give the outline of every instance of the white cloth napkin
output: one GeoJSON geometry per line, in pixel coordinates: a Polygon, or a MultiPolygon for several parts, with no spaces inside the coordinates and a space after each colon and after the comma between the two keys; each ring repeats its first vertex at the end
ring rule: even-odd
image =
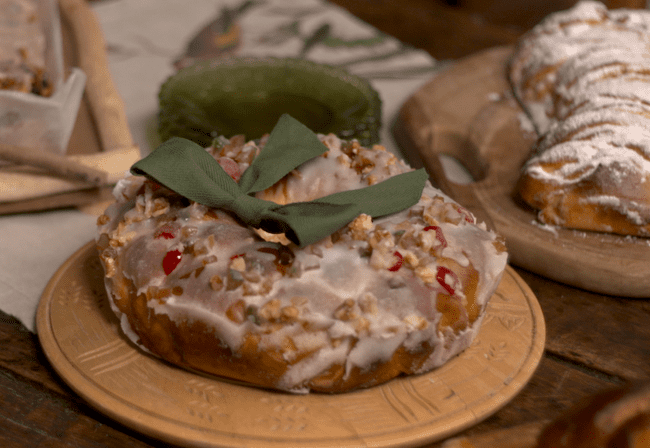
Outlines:
{"type": "MultiPolygon", "coordinates": [[[[304,51],[305,41],[329,24],[329,40],[316,43],[303,56],[317,62],[342,66],[351,72],[368,78],[382,98],[383,125],[381,133],[382,143],[390,150],[401,156],[389,130],[401,105],[415,90],[432,77],[438,65],[426,52],[407,47],[356,18],[338,6],[318,0],[255,0],[235,19],[240,28],[241,43],[234,55],[297,57],[304,51]]],[[[176,71],[171,63],[184,54],[188,40],[227,8],[234,11],[244,4],[245,0],[114,0],[92,3],[106,39],[111,75],[125,103],[126,111],[135,142],[146,154],[156,143],[157,94],[161,83],[176,71]]],[[[14,216],[0,217],[0,310],[17,317],[30,331],[34,331],[35,312],[42,292],[50,278],[64,261],[80,247],[94,237],[96,217],[74,210],[68,210],[14,216]]]]}

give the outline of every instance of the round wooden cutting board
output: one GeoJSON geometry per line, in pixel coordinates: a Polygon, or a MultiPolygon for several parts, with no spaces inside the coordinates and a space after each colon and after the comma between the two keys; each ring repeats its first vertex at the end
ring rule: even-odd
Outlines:
{"type": "Polygon", "coordinates": [[[440,188],[493,227],[506,238],[511,263],[552,279],[591,291],[618,296],[650,298],[650,238],[624,237],[611,234],[577,231],[542,225],[536,218],[536,212],[520,201],[515,188],[521,168],[537,135],[522,130],[523,112],[510,92],[505,70],[512,47],[500,47],[485,51],[461,60],[440,73],[408,99],[401,109],[393,132],[406,154],[416,160],[420,159],[440,188]],[[445,171],[440,157],[445,153],[463,164],[474,178],[470,183],[456,181],[445,171]]]}
{"type": "Polygon", "coordinates": [[[185,446],[216,447],[268,447],[309,446],[313,447],[412,446],[442,439],[473,425],[493,414],[511,400],[531,378],[543,354],[545,338],[545,325],[539,302],[525,283],[509,266],[489,304],[479,333],[470,347],[443,366],[426,374],[401,378],[373,388],[337,395],[314,394],[296,395],[265,390],[180,369],[145,353],[131,344],[121,331],[119,322],[110,309],[103,283],[103,272],[94,244],[89,242],[59,268],[44,291],[37,313],[37,332],[44,351],[54,368],[72,389],[100,411],[127,426],[160,440],[185,446]]]}

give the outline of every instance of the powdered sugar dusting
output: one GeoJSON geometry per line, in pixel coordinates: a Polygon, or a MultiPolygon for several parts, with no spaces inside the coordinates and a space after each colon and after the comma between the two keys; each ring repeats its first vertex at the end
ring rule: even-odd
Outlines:
{"type": "Polygon", "coordinates": [[[600,217],[615,211],[627,221],[624,232],[613,223],[586,224],[585,229],[606,231],[613,226],[615,232],[650,235],[650,94],[650,11],[621,9],[609,10],[600,2],[584,1],[569,10],[551,15],[525,35],[518,45],[510,62],[509,73],[513,91],[540,137],[534,148],[533,157],[524,165],[523,184],[536,191],[522,192],[522,197],[533,206],[542,210],[540,217],[553,217],[554,224],[570,221],[566,216],[581,210],[570,210],[568,194],[579,196],[596,209],[593,214],[600,217]],[[629,224],[640,228],[630,231],[629,224]]]}

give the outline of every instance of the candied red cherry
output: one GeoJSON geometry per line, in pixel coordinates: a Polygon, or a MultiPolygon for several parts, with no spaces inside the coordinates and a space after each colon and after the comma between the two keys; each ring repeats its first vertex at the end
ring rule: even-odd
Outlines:
{"type": "Polygon", "coordinates": [[[238,163],[232,159],[228,157],[221,157],[217,159],[217,161],[227,174],[237,183],[241,176],[241,174],[238,163]]]}
{"type": "Polygon", "coordinates": [[[156,239],[161,239],[159,238],[167,239],[171,239],[175,238],[176,234],[176,228],[169,224],[165,224],[162,226],[155,232],[154,237],[156,239]]]}
{"type": "Polygon", "coordinates": [[[164,271],[167,276],[177,267],[180,262],[182,258],[182,252],[178,250],[174,250],[167,252],[162,262],[162,266],[164,271]]]}
{"type": "Polygon", "coordinates": [[[448,268],[443,266],[439,266],[437,270],[437,274],[436,279],[441,286],[451,295],[454,295],[455,291],[455,287],[458,287],[459,280],[456,274],[448,268]],[[448,277],[451,277],[452,281],[452,286],[448,282],[448,277]]]}
{"type": "Polygon", "coordinates": [[[471,224],[475,223],[474,219],[472,215],[468,210],[461,206],[457,206],[457,211],[464,217],[465,221],[471,224]]]}
{"type": "Polygon", "coordinates": [[[402,266],[403,262],[403,257],[399,251],[395,251],[393,255],[398,258],[395,264],[389,268],[388,269],[389,271],[394,272],[398,271],[402,266]]]}

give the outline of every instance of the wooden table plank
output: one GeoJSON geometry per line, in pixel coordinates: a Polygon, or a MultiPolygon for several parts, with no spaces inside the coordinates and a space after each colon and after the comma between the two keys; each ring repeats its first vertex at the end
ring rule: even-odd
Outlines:
{"type": "Polygon", "coordinates": [[[606,374],[630,380],[650,378],[650,303],[646,300],[620,298],[592,293],[550,281],[544,278],[521,269],[516,269],[538,298],[545,317],[547,328],[547,337],[546,350],[557,356],[606,374]]]}
{"type": "Polygon", "coordinates": [[[164,446],[157,442],[149,439],[122,426],[91,408],[64,384],[50,367],[48,362],[38,343],[37,336],[29,331],[14,318],[0,311],[0,404],[0,446],[4,448],[19,447],[83,447],[110,448],[164,446]]]}
{"type": "Polygon", "coordinates": [[[160,444],[119,425],[90,408],[69,393],[60,395],[31,383],[0,369],[0,446],[5,448],[14,447],[81,447],[112,448],[161,446],[160,444]]]}
{"type": "MultiPolygon", "coordinates": [[[[492,437],[511,437],[517,434],[519,427],[528,434],[536,428],[540,429],[546,424],[559,416],[578,401],[602,390],[616,386],[622,383],[618,378],[609,378],[596,372],[590,372],[552,356],[546,355],[542,360],[536,372],[530,381],[520,393],[506,406],[489,418],[461,433],[462,437],[475,438],[487,433],[492,437]]],[[[441,448],[445,441],[441,441],[427,446],[429,448],[441,448]]],[[[455,439],[458,435],[449,438],[455,439]]]]}

